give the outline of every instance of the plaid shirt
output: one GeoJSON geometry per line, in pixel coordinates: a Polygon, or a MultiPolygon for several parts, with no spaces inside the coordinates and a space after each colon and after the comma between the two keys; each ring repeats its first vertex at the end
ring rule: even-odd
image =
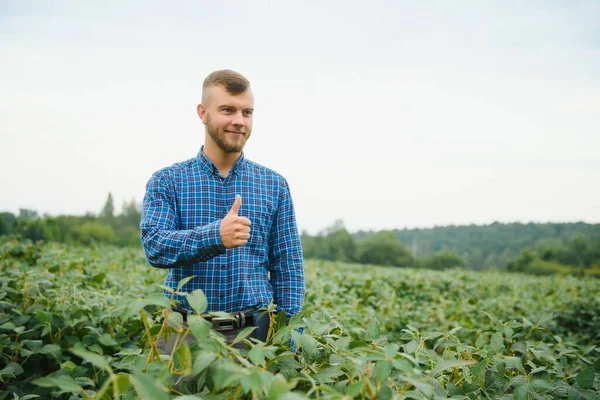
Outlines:
{"type": "MultiPolygon", "coordinates": [[[[202,288],[208,300],[208,312],[218,311],[235,312],[255,307],[264,307],[274,300],[278,310],[286,311],[288,318],[301,310],[305,292],[302,252],[292,199],[287,182],[281,175],[244,157],[243,153],[226,178],[221,177],[215,165],[205,155],[202,148],[196,157],[157,171],[148,182],[144,199],[141,224],[142,243],[149,263],[154,267],[169,268],[165,283],[167,287],[175,289],[182,278],[194,276],[182,289],[185,293],[202,288]],[[220,235],[220,223],[232,206],[238,193],[242,198],[239,215],[249,218],[252,223],[250,238],[243,247],[227,249],[223,246],[220,235]]],[[[191,310],[185,296],[176,295],[175,299],[181,301],[180,306],[191,310]]]]}

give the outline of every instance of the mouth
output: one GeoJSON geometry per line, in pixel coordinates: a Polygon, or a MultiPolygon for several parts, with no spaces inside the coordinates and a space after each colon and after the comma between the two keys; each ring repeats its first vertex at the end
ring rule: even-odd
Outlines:
{"type": "Polygon", "coordinates": [[[235,131],[225,130],[226,133],[230,133],[231,134],[244,136],[245,134],[243,132],[239,132],[235,131]]]}

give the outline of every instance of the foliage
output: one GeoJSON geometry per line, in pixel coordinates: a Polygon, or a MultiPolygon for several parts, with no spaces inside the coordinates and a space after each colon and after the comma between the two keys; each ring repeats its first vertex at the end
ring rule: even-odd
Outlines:
{"type": "Polygon", "coordinates": [[[36,241],[40,240],[82,244],[87,245],[91,243],[104,243],[130,247],[141,247],[139,228],[141,216],[141,205],[134,200],[124,202],[120,214],[115,215],[112,195],[109,193],[107,200],[98,216],[91,213],[81,216],[63,215],[55,216],[45,215],[41,218],[35,210],[21,209],[18,216],[5,212],[0,214],[0,235],[18,235],[24,238],[36,241]]]}
{"type": "Polygon", "coordinates": [[[413,264],[413,259],[408,249],[404,246],[393,232],[386,231],[382,231],[366,238],[358,244],[358,252],[357,259],[360,263],[387,266],[409,266],[413,264]]]}
{"type": "Polygon", "coordinates": [[[595,399],[600,393],[600,282],[568,276],[539,277],[490,271],[480,273],[455,269],[444,271],[369,267],[353,264],[310,262],[306,266],[307,296],[304,310],[286,325],[284,315],[274,316],[274,331],[267,343],[253,343],[242,332],[238,338],[248,346],[245,350],[234,349],[200,316],[207,306],[201,290],[190,295],[198,316],[189,317],[189,328],[168,329],[163,317],[180,326],[181,317],[169,311],[169,301],[159,292],[165,271],[148,267],[140,250],[97,247],[85,248],[54,244],[34,244],[30,241],[0,240],[0,335],[0,398],[28,399],[27,394],[43,398],[150,399],[215,399],[238,398],[277,399],[403,399],[550,398],[595,399]],[[169,333],[182,338],[192,334],[198,341],[197,345],[180,344],[172,354],[160,354],[156,345],[159,336],[169,333]],[[293,338],[296,352],[291,351],[289,338],[293,338]]]}
{"type": "Polygon", "coordinates": [[[425,268],[439,270],[455,268],[464,268],[465,264],[464,260],[456,254],[446,250],[438,253],[430,257],[420,259],[417,265],[422,268],[425,268]]]}
{"type": "Polygon", "coordinates": [[[96,221],[89,221],[75,227],[72,232],[72,236],[76,242],[86,245],[97,242],[107,243],[111,243],[114,241],[115,235],[114,229],[109,225],[96,221]]]}
{"type": "MultiPolygon", "coordinates": [[[[504,268],[519,255],[522,250],[526,248],[535,249],[544,244],[553,241],[555,245],[564,246],[578,235],[589,238],[600,252],[600,224],[589,224],[581,222],[573,223],[494,223],[486,225],[451,226],[420,229],[406,229],[394,231],[405,245],[414,250],[413,257],[428,257],[445,249],[454,252],[464,259],[469,269],[486,269],[494,267],[504,268]]],[[[354,235],[357,241],[374,233],[359,231],[354,235]]],[[[570,260],[562,259],[557,261],[562,264],[569,265],[578,265],[570,260]]],[[[578,251],[571,254],[577,257],[578,251]]]]}

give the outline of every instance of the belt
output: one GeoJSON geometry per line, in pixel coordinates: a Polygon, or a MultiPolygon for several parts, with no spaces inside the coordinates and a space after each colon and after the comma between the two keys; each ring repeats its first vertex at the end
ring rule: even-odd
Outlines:
{"type": "MultiPolygon", "coordinates": [[[[212,323],[212,329],[219,331],[228,331],[243,328],[247,326],[255,326],[253,315],[259,310],[253,309],[230,313],[234,317],[233,319],[213,316],[202,317],[212,323]]],[[[179,313],[183,316],[183,321],[187,323],[187,317],[190,312],[184,309],[173,307],[172,310],[179,313]]]]}

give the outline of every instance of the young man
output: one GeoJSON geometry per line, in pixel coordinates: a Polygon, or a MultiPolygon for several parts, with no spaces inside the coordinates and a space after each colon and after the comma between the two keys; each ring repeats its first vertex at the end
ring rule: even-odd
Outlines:
{"type": "MultiPolygon", "coordinates": [[[[261,327],[254,336],[265,341],[267,327],[255,320],[258,315],[255,310],[275,301],[278,311],[286,311],[288,318],[301,310],[305,292],[302,252],[291,194],[286,180],[276,172],[245,158],[242,150],[252,131],[254,97],[247,78],[229,69],[212,72],[203,83],[202,103],[196,109],[205,127],[205,143],[196,157],[157,171],[148,182],[144,199],[141,226],[142,243],[149,263],[155,267],[169,269],[164,285],[174,289],[182,278],[194,276],[181,290],[188,292],[202,288],[208,300],[208,312],[221,311],[233,313],[237,321],[213,321],[213,326],[232,340],[243,327],[254,324],[261,327]]],[[[184,296],[175,296],[181,302],[176,310],[184,314],[193,311],[184,296]]]]}

